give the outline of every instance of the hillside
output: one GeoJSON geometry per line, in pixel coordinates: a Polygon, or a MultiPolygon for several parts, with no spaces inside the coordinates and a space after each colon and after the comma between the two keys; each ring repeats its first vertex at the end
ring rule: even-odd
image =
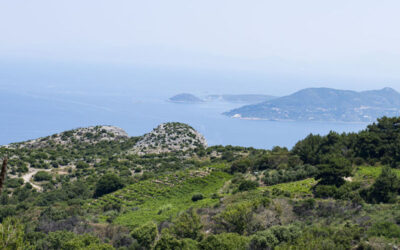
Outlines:
{"type": "Polygon", "coordinates": [[[9,145],[10,147],[25,148],[32,148],[36,149],[53,147],[58,145],[67,147],[71,147],[78,143],[89,144],[96,144],[102,141],[122,140],[129,138],[128,134],[120,128],[112,126],[91,126],[93,127],[80,128],[64,132],[50,136],[36,139],[25,142],[20,143],[16,143],[9,145]]]}
{"type": "Polygon", "coordinates": [[[248,119],[282,120],[295,121],[333,121],[356,122],[370,122],[381,116],[395,116],[400,114],[400,94],[391,88],[386,88],[379,90],[375,90],[359,92],[344,90],[340,90],[325,88],[310,88],[301,90],[293,94],[257,104],[244,106],[225,113],[224,114],[235,118],[248,119]]]}
{"type": "Polygon", "coordinates": [[[327,135],[310,135],[297,143],[293,149],[275,147],[270,150],[228,146],[207,146],[203,137],[188,125],[179,123],[163,123],[145,136],[129,137],[120,129],[102,126],[78,129],[47,137],[42,144],[20,142],[18,147],[0,147],[0,157],[9,156],[8,168],[5,185],[0,196],[0,249],[139,249],[192,249],[199,250],[228,249],[249,250],[274,249],[398,249],[400,245],[400,144],[400,118],[383,117],[359,133],[339,134],[332,132],[327,135]],[[96,139],[90,140],[80,134],[89,131],[96,139]],[[67,132],[69,140],[59,140],[67,132]]]}
{"type": "Polygon", "coordinates": [[[143,136],[137,143],[134,148],[133,152],[140,154],[155,154],[173,152],[183,152],[191,149],[202,148],[207,148],[207,143],[204,137],[191,127],[185,124],[174,122],[176,123],[169,123],[161,124],[151,132],[143,136]]]}

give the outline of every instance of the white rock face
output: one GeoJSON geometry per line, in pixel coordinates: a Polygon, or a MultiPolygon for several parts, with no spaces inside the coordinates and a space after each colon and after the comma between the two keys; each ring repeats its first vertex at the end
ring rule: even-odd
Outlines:
{"type": "Polygon", "coordinates": [[[151,132],[144,135],[142,139],[138,141],[134,147],[133,152],[141,155],[146,154],[156,154],[172,152],[185,151],[202,147],[205,148],[207,147],[207,143],[204,137],[190,126],[182,123],[165,123],[160,125],[151,132]]]}
{"type": "Polygon", "coordinates": [[[8,145],[8,147],[19,148],[40,148],[51,147],[55,145],[61,145],[68,146],[73,145],[77,143],[86,143],[95,144],[101,141],[106,141],[126,139],[130,136],[122,129],[117,127],[111,126],[91,126],[93,127],[79,128],[74,130],[66,131],[61,133],[46,137],[36,139],[25,142],[8,145]]]}

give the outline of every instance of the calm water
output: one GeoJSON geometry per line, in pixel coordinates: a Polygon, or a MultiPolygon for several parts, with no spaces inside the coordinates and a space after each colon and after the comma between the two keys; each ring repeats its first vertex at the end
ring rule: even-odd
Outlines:
{"type": "Polygon", "coordinates": [[[308,122],[285,122],[253,121],[233,119],[220,115],[223,112],[239,106],[227,103],[209,103],[190,105],[169,103],[165,101],[169,97],[178,93],[187,92],[199,95],[252,93],[273,94],[270,90],[291,83],[301,81],[301,79],[289,79],[285,82],[280,78],[256,78],[253,74],[243,75],[233,72],[224,75],[211,72],[201,72],[154,69],[126,68],[105,66],[52,64],[24,63],[0,62],[0,145],[46,136],[74,128],[95,125],[114,125],[124,129],[133,137],[149,132],[160,123],[171,121],[188,123],[204,135],[210,145],[218,144],[248,146],[259,148],[270,148],[276,145],[290,147],[310,133],[326,134],[331,130],[339,132],[357,131],[364,128],[367,124],[326,123],[308,122]]]}
{"type": "Polygon", "coordinates": [[[291,147],[299,140],[311,133],[325,134],[332,130],[340,132],[358,131],[365,128],[365,124],[305,122],[286,122],[254,121],[233,119],[220,114],[225,111],[237,107],[237,105],[227,103],[179,104],[172,103],[156,98],[133,97],[129,94],[116,96],[104,95],[51,95],[39,96],[30,94],[22,95],[9,95],[0,99],[1,112],[2,116],[0,126],[2,132],[0,136],[0,144],[4,144],[31,139],[48,135],[70,129],[93,125],[113,125],[123,128],[132,136],[142,135],[163,122],[174,121],[188,123],[204,135],[210,145],[230,145],[251,146],[257,148],[270,148],[276,145],[291,147]]]}

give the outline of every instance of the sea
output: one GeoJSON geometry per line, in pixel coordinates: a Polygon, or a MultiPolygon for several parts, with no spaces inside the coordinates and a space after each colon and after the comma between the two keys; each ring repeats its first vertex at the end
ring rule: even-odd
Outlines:
{"type": "MultiPolygon", "coordinates": [[[[193,104],[175,103],[169,102],[168,98],[175,94],[186,92],[201,94],[228,94],[237,93],[248,94],[249,87],[234,79],[220,77],[210,74],[205,77],[201,74],[183,74],[171,71],[167,72],[143,70],[137,71],[114,69],[106,70],[95,67],[74,67],[62,65],[44,64],[37,66],[33,64],[23,65],[0,63],[0,145],[43,137],[75,128],[98,125],[113,125],[122,128],[131,136],[139,136],[149,132],[161,123],[170,122],[181,122],[189,124],[204,135],[209,145],[230,145],[269,149],[275,146],[291,148],[299,141],[311,133],[324,135],[330,131],[343,132],[357,132],[369,125],[365,123],[309,122],[252,120],[244,120],[227,117],[223,113],[244,104],[215,101],[193,104]]],[[[274,94],[268,91],[268,84],[264,84],[264,91],[256,94],[274,94]]]]}

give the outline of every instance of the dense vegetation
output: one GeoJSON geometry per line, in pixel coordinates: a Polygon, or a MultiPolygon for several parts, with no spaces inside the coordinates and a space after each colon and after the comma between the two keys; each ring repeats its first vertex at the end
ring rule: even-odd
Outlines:
{"type": "MultiPolygon", "coordinates": [[[[4,189],[0,197],[0,249],[7,249],[367,249],[392,249],[400,246],[400,118],[383,117],[360,132],[339,134],[332,132],[325,136],[311,135],[300,141],[290,150],[278,147],[268,150],[227,146],[200,147],[184,151],[155,154],[136,155],[131,149],[140,138],[118,138],[93,142],[86,139],[76,140],[74,133],[68,132],[59,136],[69,144],[51,143],[51,136],[40,141],[40,147],[0,147],[0,156],[9,156],[9,169],[4,189]]],[[[97,138],[97,133],[82,136],[97,138]]]]}

